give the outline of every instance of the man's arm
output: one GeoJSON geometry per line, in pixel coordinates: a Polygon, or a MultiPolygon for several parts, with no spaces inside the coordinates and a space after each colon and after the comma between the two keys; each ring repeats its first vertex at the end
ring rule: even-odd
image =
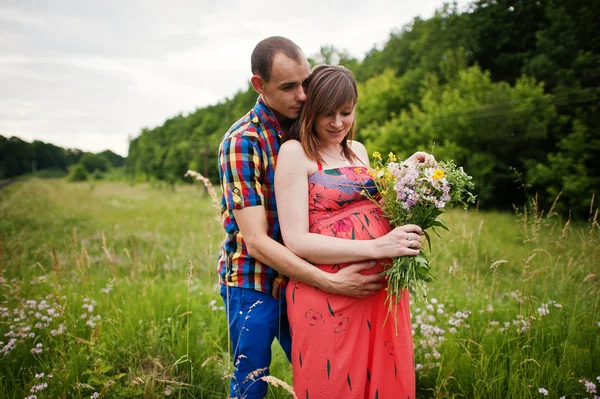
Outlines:
{"type": "Polygon", "coordinates": [[[283,274],[294,279],[319,288],[327,292],[354,297],[365,297],[377,292],[385,285],[380,274],[362,275],[360,271],[370,268],[374,265],[368,261],[346,267],[335,273],[328,273],[318,268],[297,256],[283,245],[268,236],[268,225],[264,206],[252,206],[234,210],[233,213],[249,253],[254,258],[283,274]]]}

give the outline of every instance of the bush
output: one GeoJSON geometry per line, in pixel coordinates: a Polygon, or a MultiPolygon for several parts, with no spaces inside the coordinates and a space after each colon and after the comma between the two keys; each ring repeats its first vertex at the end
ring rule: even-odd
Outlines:
{"type": "Polygon", "coordinates": [[[88,175],[86,171],[86,170],[82,164],[73,164],[69,169],[69,173],[67,177],[67,181],[72,182],[85,181],[88,179],[88,175]]]}

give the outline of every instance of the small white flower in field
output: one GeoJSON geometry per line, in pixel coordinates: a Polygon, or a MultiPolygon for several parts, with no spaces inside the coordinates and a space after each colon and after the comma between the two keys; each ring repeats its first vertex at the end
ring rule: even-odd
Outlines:
{"type": "Polygon", "coordinates": [[[491,321],[488,323],[492,326],[496,326],[500,324],[498,321],[491,321]]]}
{"type": "Polygon", "coordinates": [[[554,307],[558,308],[562,308],[562,305],[559,303],[554,303],[554,307]]]}
{"type": "Polygon", "coordinates": [[[543,317],[549,314],[550,313],[547,304],[543,303],[540,308],[537,309],[538,314],[542,317],[543,317]]]}
{"type": "Polygon", "coordinates": [[[457,331],[457,329],[453,327],[450,327],[448,331],[453,334],[455,334],[457,331]]]}
{"type": "Polygon", "coordinates": [[[423,369],[423,365],[419,363],[420,364],[416,364],[416,368],[415,366],[416,371],[422,370],[423,369]]]}
{"type": "Polygon", "coordinates": [[[83,313],[80,317],[82,319],[88,318],[87,317],[87,313],[83,313]]]}
{"type": "Polygon", "coordinates": [[[99,397],[99,393],[98,392],[94,392],[90,397],[90,399],[97,399],[99,397]]]}
{"type": "Polygon", "coordinates": [[[562,396],[558,399],[566,399],[566,396],[562,396]]]}
{"type": "Polygon", "coordinates": [[[46,375],[43,373],[38,373],[40,374],[35,374],[35,378],[39,379],[44,377],[46,375]]]}
{"type": "Polygon", "coordinates": [[[600,376],[597,376],[596,380],[597,378],[597,382],[598,380],[600,383],[600,376]]]}
{"type": "Polygon", "coordinates": [[[44,390],[48,385],[45,381],[44,383],[37,385],[33,386],[30,390],[31,393],[33,393],[44,390]]]}
{"type": "Polygon", "coordinates": [[[481,314],[482,314],[486,311],[484,309],[480,309],[479,312],[481,314]]]}
{"type": "Polygon", "coordinates": [[[597,324],[600,329],[600,322],[597,323],[597,324]]]}
{"type": "Polygon", "coordinates": [[[109,283],[105,286],[105,287],[101,289],[101,293],[102,292],[106,294],[107,294],[111,292],[113,288],[113,285],[109,283]]]}
{"type": "Polygon", "coordinates": [[[52,373],[47,376],[48,379],[52,379],[53,378],[53,374],[52,373]]]}
{"type": "Polygon", "coordinates": [[[169,385],[165,390],[164,395],[166,396],[170,396],[172,392],[171,389],[171,388],[169,385]]]}
{"type": "Polygon", "coordinates": [[[543,388],[539,388],[538,391],[541,394],[545,396],[548,396],[549,393],[547,389],[543,388]]]}
{"type": "Polygon", "coordinates": [[[426,308],[429,311],[433,311],[434,309],[434,308],[432,304],[428,304],[427,303],[426,308]]]}
{"type": "Polygon", "coordinates": [[[494,310],[493,306],[490,304],[487,306],[487,311],[489,312],[493,312],[494,310]]]}
{"type": "Polygon", "coordinates": [[[597,388],[595,383],[591,381],[585,380],[584,383],[586,390],[589,393],[595,393],[597,392],[597,388]]]}
{"type": "Polygon", "coordinates": [[[31,349],[31,353],[34,354],[39,354],[43,352],[42,346],[43,347],[42,343],[38,343],[37,345],[36,343],[36,347],[31,349]]]}
{"type": "Polygon", "coordinates": [[[432,304],[437,304],[438,302],[439,301],[435,298],[432,298],[431,301],[432,304]]]}
{"type": "Polygon", "coordinates": [[[37,395],[31,395],[26,397],[24,398],[26,399],[37,399],[37,395]]]}

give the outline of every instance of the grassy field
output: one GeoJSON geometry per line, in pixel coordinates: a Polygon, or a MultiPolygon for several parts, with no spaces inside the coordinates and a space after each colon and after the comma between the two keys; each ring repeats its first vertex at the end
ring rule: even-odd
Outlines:
{"type": "MultiPolygon", "coordinates": [[[[176,187],[175,191],[121,183],[66,183],[61,180],[30,180],[0,190],[0,398],[83,398],[166,397],[189,398],[226,398],[230,368],[225,317],[218,292],[215,259],[223,233],[209,197],[201,186],[176,187]]],[[[594,222],[576,224],[530,211],[522,215],[470,211],[454,211],[444,218],[452,231],[433,238],[430,258],[437,280],[429,286],[429,302],[414,301],[412,306],[418,389],[418,397],[463,398],[592,398],[600,393],[600,276],[599,225],[594,222]]],[[[291,369],[277,345],[271,374],[291,384],[291,369]]],[[[270,386],[269,398],[291,398],[282,387],[270,386]]]]}

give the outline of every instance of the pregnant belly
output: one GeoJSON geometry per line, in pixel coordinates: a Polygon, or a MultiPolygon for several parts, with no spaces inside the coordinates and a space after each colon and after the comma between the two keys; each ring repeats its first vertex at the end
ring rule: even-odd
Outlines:
{"type": "MultiPolygon", "coordinates": [[[[359,240],[366,240],[378,238],[388,233],[391,229],[389,222],[377,205],[370,202],[356,206],[352,206],[337,212],[323,212],[310,214],[311,220],[310,232],[344,239],[359,240]]],[[[389,261],[388,258],[377,262],[377,266],[360,273],[367,274],[379,273],[389,261]]],[[[349,264],[337,264],[335,265],[315,265],[322,269],[334,273],[349,264]]]]}

